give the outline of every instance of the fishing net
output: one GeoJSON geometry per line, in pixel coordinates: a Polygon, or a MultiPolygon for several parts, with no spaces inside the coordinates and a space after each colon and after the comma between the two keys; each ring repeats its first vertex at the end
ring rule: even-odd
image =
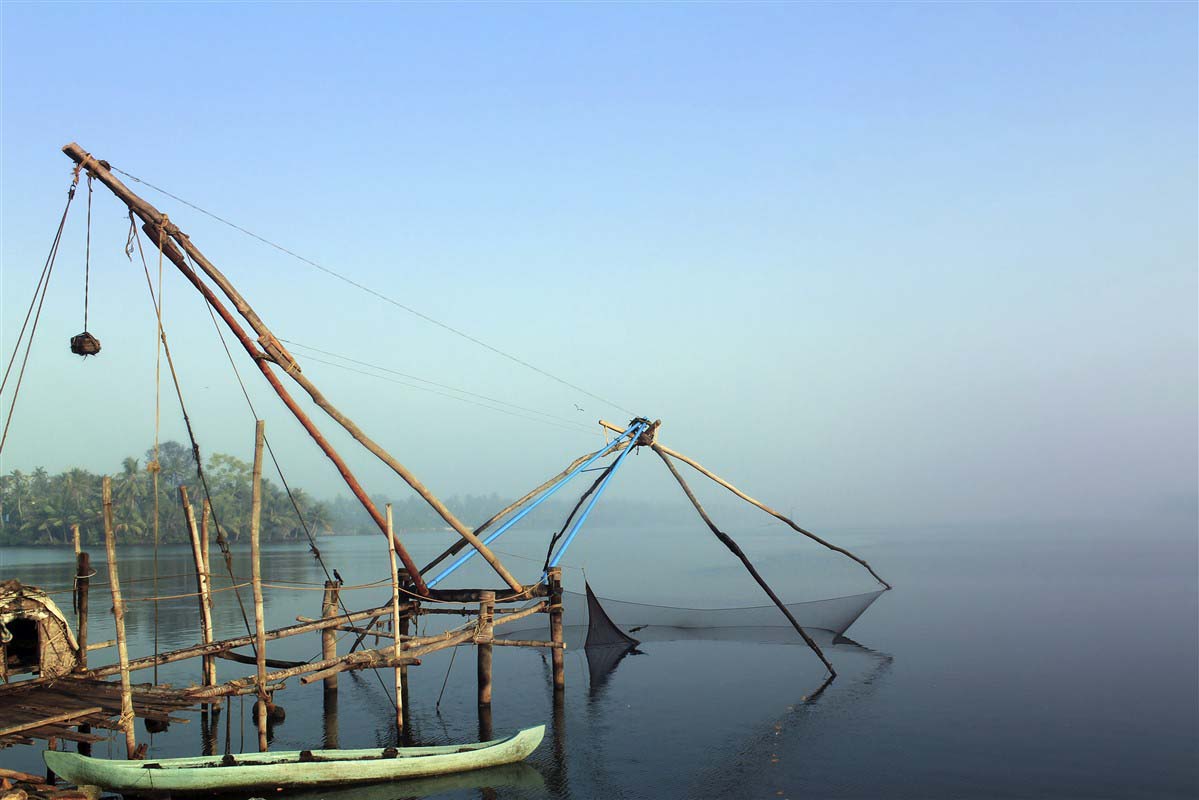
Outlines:
{"type": "MultiPolygon", "coordinates": [[[[603,615],[609,625],[593,625],[588,596],[584,593],[564,591],[563,598],[565,624],[570,626],[587,625],[590,643],[592,627],[598,628],[596,641],[618,643],[623,630],[636,635],[641,628],[656,627],[692,630],[734,628],[790,628],[790,623],[775,605],[722,608],[694,608],[647,604],[607,598],[595,598],[593,602],[603,615]],[[618,631],[603,630],[610,626],[618,631]]],[[[805,629],[828,631],[835,637],[843,635],[851,626],[886,589],[872,592],[819,600],[787,604],[788,609],[805,629]]],[[[517,630],[506,630],[504,635],[513,636],[517,630]]]]}

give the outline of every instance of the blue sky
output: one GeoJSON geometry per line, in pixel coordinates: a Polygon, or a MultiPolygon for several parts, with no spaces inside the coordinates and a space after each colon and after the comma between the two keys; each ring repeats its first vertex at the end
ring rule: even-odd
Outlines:
{"type": "MultiPolygon", "coordinates": [[[[1197,13],[1194,4],[620,4],[539,5],[37,4],[2,5],[2,348],[8,356],[64,199],[69,164],[58,148],[74,139],[100,158],[624,407],[664,420],[662,438],[803,519],[823,524],[1126,516],[1194,509],[1197,472],[1197,13]]],[[[108,470],[153,440],[154,324],[140,269],[122,256],[127,227],[120,205],[100,186],[94,198],[91,328],[106,350],[84,364],[65,349],[81,326],[83,203],[74,207],[1,470],[74,464],[108,470]],[[99,425],[74,412],[94,403],[99,425]]],[[[235,282],[280,336],[582,423],[627,414],[495,356],[148,190],[144,190],[235,282]]],[[[572,425],[551,427],[301,359],[328,395],[442,492],[523,491],[600,440],[572,425]]],[[[166,275],[165,320],[204,448],[249,456],[253,426],[203,307],[176,275],[166,275]]],[[[322,495],[338,491],[337,478],[242,360],[240,364],[295,481],[322,495]]],[[[658,464],[634,459],[613,494],[675,497],[658,464]]],[[[402,494],[396,479],[358,452],[351,460],[372,490],[402,494]]],[[[177,414],[165,414],[164,436],[181,436],[177,414]]]]}

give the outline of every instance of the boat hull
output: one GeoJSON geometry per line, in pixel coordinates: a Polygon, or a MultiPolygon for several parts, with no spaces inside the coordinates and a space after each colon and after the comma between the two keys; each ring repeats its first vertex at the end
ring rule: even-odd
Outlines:
{"type": "Polygon", "coordinates": [[[373,783],[449,774],[517,762],[529,756],[543,740],[544,725],[522,730],[505,739],[462,745],[397,748],[393,757],[380,749],[311,751],[311,760],[302,760],[300,751],[235,755],[236,766],[223,766],[221,757],[178,758],[141,761],[120,761],[92,758],[74,753],[47,751],[43,754],[47,766],[63,779],[79,785],[96,785],[108,790],[134,794],[202,794],[263,787],[298,788],[373,783]]]}

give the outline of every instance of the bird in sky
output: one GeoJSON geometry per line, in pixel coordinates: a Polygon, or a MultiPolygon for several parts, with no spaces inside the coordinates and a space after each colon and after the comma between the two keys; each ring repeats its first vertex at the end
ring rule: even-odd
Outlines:
{"type": "Polygon", "coordinates": [[[344,583],[341,575],[336,568],[332,570],[334,578],[339,585],[344,583]]]}

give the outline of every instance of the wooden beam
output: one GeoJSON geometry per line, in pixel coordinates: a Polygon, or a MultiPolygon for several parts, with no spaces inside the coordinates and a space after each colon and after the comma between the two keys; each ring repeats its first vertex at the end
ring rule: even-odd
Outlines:
{"type": "Polygon", "coordinates": [[[103,707],[94,706],[85,708],[71,710],[54,715],[31,720],[8,724],[0,728],[0,737],[21,733],[45,726],[68,722],[94,714],[104,713],[103,707]]]}

